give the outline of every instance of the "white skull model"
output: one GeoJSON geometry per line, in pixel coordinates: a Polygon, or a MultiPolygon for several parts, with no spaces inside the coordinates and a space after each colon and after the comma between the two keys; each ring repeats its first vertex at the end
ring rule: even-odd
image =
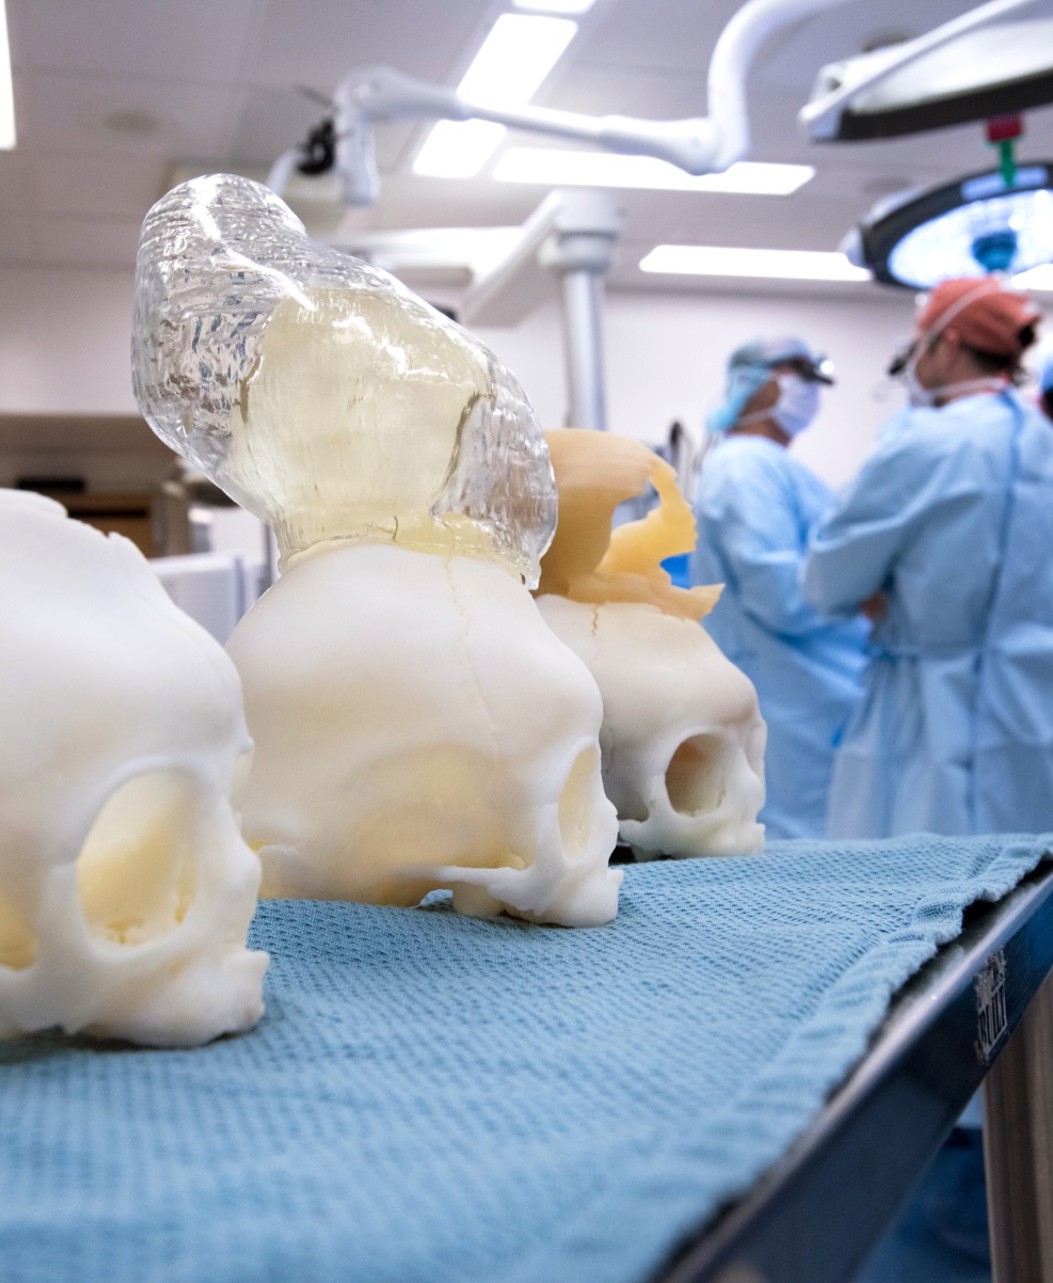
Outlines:
{"type": "Polygon", "coordinates": [[[620,875],[606,867],[617,836],[617,821],[601,782],[598,736],[603,712],[599,694],[587,671],[545,625],[528,592],[499,565],[474,558],[446,558],[392,546],[348,544],[294,560],[276,585],[240,623],[227,646],[243,678],[255,747],[253,769],[238,799],[248,840],[261,851],[265,894],[339,898],[412,906],[434,887],[453,888],[455,908],[476,915],[508,910],[535,921],[594,926],[615,916],[620,875]]]}
{"type": "Polygon", "coordinates": [[[142,555],[130,542],[68,519],[62,506],[36,495],[0,490],[0,727],[0,1036],[50,1028],[157,1045],[192,1045],[253,1026],[262,1013],[262,980],[268,956],[244,947],[260,878],[258,861],[241,837],[229,797],[236,765],[249,746],[236,671],[220,646],[172,604],[142,555]]]}
{"type": "Polygon", "coordinates": [[[261,855],[265,893],[413,905],[434,888],[452,888],[456,909],[480,915],[505,910],[534,921],[593,926],[615,917],[620,873],[607,867],[618,829],[600,777],[601,697],[585,665],[546,628],[529,593],[555,523],[555,483],[541,428],[516,381],[481,344],[384,274],[308,240],[291,212],[266,189],[242,179],[219,175],[175,188],[146,217],[138,260],[135,384],[142,410],[157,432],[274,528],[282,556],[282,577],[240,623],[227,645],[243,679],[247,720],[255,745],[251,771],[237,796],[247,838],[261,855]]]}
{"type": "Polygon", "coordinates": [[[641,443],[607,434],[563,431],[548,433],[560,493],[560,527],[544,562],[538,604],[548,625],[585,661],[600,687],[605,711],[601,740],[604,788],[618,811],[621,836],[637,857],[750,854],[762,849],[764,829],[756,820],[764,801],[763,759],[766,731],[751,681],[727,659],[696,620],[710,608],[720,590],[674,588],[660,560],[694,546],[694,520],[676,488],[674,471],[641,443]],[[661,503],[645,519],[610,529],[616,504],[641,492],[649,481],[657,489],[661,503]]]}

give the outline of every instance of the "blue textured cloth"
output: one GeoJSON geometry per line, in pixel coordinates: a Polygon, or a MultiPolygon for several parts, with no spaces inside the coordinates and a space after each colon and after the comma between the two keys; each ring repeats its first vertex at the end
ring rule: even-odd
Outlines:
{"type": "Polygon", "coordinates": [[[752,1182],[794,1139],[863,1050],[893,991],[959,928],[963,905],[1004,894],[1039,861],[1048,843],[1032,838],[937,838],[929,836],[856,844],[787,842],[760,857],[656,863],[627,869],[619,917],[606,928],[575,931],[456,917],[444,902],[415,911],[285,900],[260,906],[253,943],[272,952],[265,1019],[254,1033],[190,1052],[141,1050],[40,1036],[0,1047],[0,1277],[8,1283],[430,1283],[549,1283],[641,1279],[660,1264],[679,1237],[752,1182]]]}

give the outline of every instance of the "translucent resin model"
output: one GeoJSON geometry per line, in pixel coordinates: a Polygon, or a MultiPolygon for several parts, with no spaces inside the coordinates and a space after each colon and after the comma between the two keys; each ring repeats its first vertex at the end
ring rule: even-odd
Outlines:
{"type": "Polygon", "coordinates": [[[41,496],[0,489],[0,727],[0,1036],[50,1028],[161,1045],[190,1045],[251,1027],[263,1013],[261,990],[267,955],[245,949],[260,880],[259,862],[239,833],[229,796],[237,765],[249,745],[236,670],[220,645],[173,605],[137,548],[119,536],[104,537],[41,496]]]}
{"type": "Polygon", "coordinates": [[[556,494],[547,448],[523,390],[480,343],[385,274],[309,240],[291,212],[265,188],[246,180],[218,175],[186,184],[165,196],[146,217],[138,261],[134,377],[141,408],[157,432],[275,530],[282,556],[281,579],[237,627],[228,648],[241,673],[255,754],[239,799],[247,838],[261,852],[265,893],[413,904],[434,887],[452,887],[456,906],[473,914],[508,910],[531,919],[587,926],[615,916],[619,875],[606,867],[617,828],[599,773],[600,696],[586,668],[545,626],[528,592],[555,524],[556,494]]]}
{"type": "Polygon", "coordinates": [[[698,622],[719,598],[719,587],[675,588],[660,561],[694,547],[695,527],[690,508],[679,493],[672,468],[640,442],[605,433],[563,430],[547,433],[559,488],[560,522],[554,542],[544,557],[537,602],[547,623],[587,663],[600,687],[605,710],[601,741],[604,785],[619,814],[621,837],[639,857],[746,854],[762,849],[764,827],[755,821],[764,801],[763,757],[766,732],[752,683],[725,658],[698,622]],[[649,484],[655,486],[660,502],[644,519],[611,528],[617,504],[643,493],[649,484]]]}

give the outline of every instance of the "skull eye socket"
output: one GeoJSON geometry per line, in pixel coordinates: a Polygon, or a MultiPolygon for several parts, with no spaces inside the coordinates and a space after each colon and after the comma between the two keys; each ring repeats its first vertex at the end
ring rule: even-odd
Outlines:
{"type": "Polygon", "coordinates": [[[94,936],[118,945],[136,945],[160,937],[177,928],[193,901],[195,887],[194,814],[196,809],[190,783],[187,777],[169,772],[153,772],[127,780],[110,797],[96,817],[76,864],[78,891],[86,923],[94,936]]]}
{"type": "Polygon", "coordinates": [[[559,828],[565,857],[571,862],[580,859],[588,848],[592,831],[592,822],[595,811],[595,783],[599,770],[599,753],[596,747],[591,746],[579,754],[572,767],[560,797],[559,806],[559,828]]]}
{"type": "Polygon", "coordinates": [[[36,941],[11,902],[0,895],[0,966],[16,970],[26,969],[36,960],[36,941]]]}
{"type": "Polygon", "coordinates": [[[681,743],[673,754],[666,771],[665,781],[670,804],[680,814],[696,816],[716,810],[724,800],[726,790],[723,772],[718,769],[722,751],[720,739],[712,734],[698,734],[681,743]]]}

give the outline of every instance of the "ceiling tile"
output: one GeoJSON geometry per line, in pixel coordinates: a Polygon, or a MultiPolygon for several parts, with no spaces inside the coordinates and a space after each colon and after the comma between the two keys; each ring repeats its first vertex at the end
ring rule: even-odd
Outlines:
{"type": "Polygon", "coordinates": [[[239,64],[244,44],[253,34],[261,0],[179,0],[179,4],[121,0],[75,4],[67,0],[7,0],[16,13],[12,41],[20,62],[37,71],[60,71],[121,77],[129,75],[229,84],[239,64]]]}
{"type": "Polygon", "coordinates": [[[359,0],[355,3],[332,4],[332,0],[297,0],[295,7],[286,0],[271,0],[257,29],[243,72],[248,82],[278,86],[308,85],[328,94],[350,71],[386,63],[409,75],[449,82],[463,71],[493,19],[505,6],[489,0],[359,0]]]}
{"type": "Polygon", "coordinates": [[[741,5],[741,0],[705,0],[705,4],[684,0],[648,0],[648,3],[618,3],[606,5],[587,15],[571,47],[571,53],[576,60],[589,67],[600,65],[616,71],[646,70],[657,80],[674,71],[694,77],[703,93],[710,53],[725,25],[741,5]]]}
{"type": "Polygon", "coordinates": [[[155,156],[136,152],[77,154],[53,152],[36,152],[29,163],[31,178],[30,189],[34,206],[43,214],[90,216],[125,216],[137,212],[141,218],[164,190],[165,162],[155,156]]]}
{"type": "Polygon", "coordinates": [[[134,267],[142,219],[126,220],[50,216],[38,219],[37,242],[40,256],[50,264],[84,267],[134,267]]]}
{"type": "Polygon", "coordinates": [[[231,155],[242,162],[268,167],[282,152],[298,145],[306,139],[309,130],[318,125],[326,113],[325,107],[291,88],[285,89],[250,89],[241,94],[231,139],[231,155]]]}
{"type": "Polygon", "coordinates": [[[37,237],[37,219],[25,216],[17,216],[4,212],[0,217],[0,263],[9,264],[21,264],[38,260],[39,256],[37,237]]]}
{"type": "Polygon", "coordinates": [[[0,215],[6,211],[27,211],[30,204],[30,173],[27,155],[24,151],[17,149],[13,151],[0,150],[0,215]]]}
{"type": "Polygon", "coordinates": [[[238,94],[235,89],[116,77],[31,74],[25,76],[25,120],[19,135],[26,148],[63,151],[135,151],[170,156],[179,155],[226,156],[238,94]]]}

